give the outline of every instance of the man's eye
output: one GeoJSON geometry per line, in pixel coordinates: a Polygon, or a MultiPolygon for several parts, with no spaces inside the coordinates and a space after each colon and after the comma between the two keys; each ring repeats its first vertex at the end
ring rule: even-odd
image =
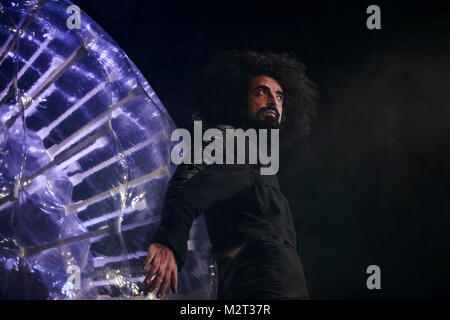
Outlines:
{"type": "Polygon", "coordinates": [[[263,89],[258,89],[257,92],[258,95],[262,95],[265,94],[265,90],[263,89]]]}
{"type": "Polygon", "coordinates": [[[283,96],[279,95],[278,97],[277,95],[278,100],[281,100],[279,101],[283,100],[283,96]]]}

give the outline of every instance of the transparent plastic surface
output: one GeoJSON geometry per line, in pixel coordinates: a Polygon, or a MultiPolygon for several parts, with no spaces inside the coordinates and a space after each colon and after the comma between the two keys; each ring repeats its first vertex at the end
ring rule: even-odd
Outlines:
{"type": "MultiPolygon", "coordinates": [[[[170,135],[175,125],[155,93],[139,71],[123,51],[94,21],[81,11],[79,28],[69,28],[68,20],[74,13],[69,1],[1,1],[0,14],[0,284],[0,299],[156,299],[155,295],[146,292],[142,267],[149,243],[159,223],[167,183],[175,168],[170,159],[172,145],[170,135]]],[[[209,241],[203,217],[193,224],[185,266],[179,277],[179,294],[168,293],[164,299],[214,299],[216,295],[214,263],[211,257],[209,241]]]]}

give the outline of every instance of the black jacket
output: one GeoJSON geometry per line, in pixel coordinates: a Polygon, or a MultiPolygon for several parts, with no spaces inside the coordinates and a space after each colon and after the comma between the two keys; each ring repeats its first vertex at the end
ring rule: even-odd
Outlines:
{"type": "Polygon", "coordinates": [[[280,239],[298,252],[298,242],[288,202],[280,189],[277,175],[260,175],[259,165],[237,164],[214,164],[210,165],[202,164],[180,164],[177,168],[169,183],[166,193],[161,223],[152,241],[165,245],[173,250],[179,271],[182,269],[187,252],[187,243],[190,229],[195,218],[204,212],[214,257],[219,257],[223,253],[248,241],[280,239]]]}

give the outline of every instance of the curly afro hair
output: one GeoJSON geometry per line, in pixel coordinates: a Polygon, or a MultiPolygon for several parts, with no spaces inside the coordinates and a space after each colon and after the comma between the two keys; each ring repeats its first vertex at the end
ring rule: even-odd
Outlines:
{"type": "Polygon", "coordinates": [[[316,116],[316,104],[318,96],[317,86],[307,78],[305,72],[306,68],[293,54],[287,53],[280,54],[268,51],[258,52],[247,50],[242,51],[232,50],[223,53],[215,57],[200,73],[197,80],[192,89],[189,103],[193,113],[193,120],[201,119],[209,125],[236,124],[236,110],[243,107],[247,107],[246,97],[250,88],[252,77],[264,75],[275,79],[281,86],[284,94],[283,115],[281,122],[280,141],[284,149],[309,134],[311,127],[311,122],[316,116]]]}

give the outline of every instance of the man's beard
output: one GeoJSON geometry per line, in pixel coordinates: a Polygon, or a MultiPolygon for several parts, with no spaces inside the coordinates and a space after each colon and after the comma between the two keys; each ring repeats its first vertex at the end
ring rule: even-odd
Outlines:
{"type": "Polygon", "coordinates": [[[259,129],[281,129],[281,125],[278,121],[280,116],[277,110],[273,107],[263,107],[253,116],[246,113],[241,113],[238,122],[239,127],[259,129]],[[276,113],[276,117],[266,116],[261,117],[262,114],[268,110],[272,110],[276,113]]]}

